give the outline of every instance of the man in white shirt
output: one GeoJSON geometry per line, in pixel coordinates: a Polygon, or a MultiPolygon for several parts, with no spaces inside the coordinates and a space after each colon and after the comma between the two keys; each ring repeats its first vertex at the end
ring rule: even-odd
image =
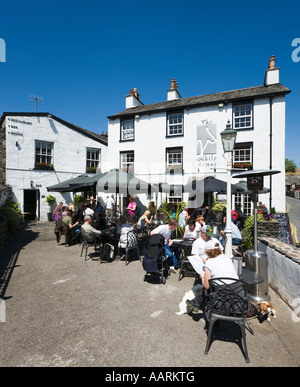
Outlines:
{"type": "Polygon", "coordinates": [[[175,268],[177,268],[179,264],[178,259],[178,250],[176,246],[173,246],[173,241],[172,243],[171,237],[172,231],[176,229],[178,224],[177,220],[175,219],[170,219],[169,223],[167,224],[158,226],[158,227],[151,231],[150,235],[159,234],[163,235],[165,239],[165,252],[168,259],[168,263],[170,267],[170,269],[173,273],[177,273],[176,272],[175,268]]]}
{"type": "MultiPolygon", "coordinates": [[[[212,240],[219,244],[219,242],[216,238],[212,237],[213,235],[213,228],[209,225],[205,225],[205,226],[201,228],[201,236],[193,243],[192,248],[191,254],[199,256],[202,260],[204,264],[206,262],[207,256],[205,252],[205,248],[206,244],[209,240],[212,240]]],[[[223,250],[223,246],[221,246],[221,250],[223,250]]]]}
{"type": "Polygon", "coordinates": [[[85,205],[84,208],[83,215],[86,216],[90,216],[92,219],[94,215],[94,210],[93,210],[87,205],[85,205]]]}
{"type": "Polygon", "coordinates": [[[113,195],[112,194],[110,198],[108,195],[106,202],[106,213],[107,217],[113,217],[113,210],[115,203],[113,195]]]}

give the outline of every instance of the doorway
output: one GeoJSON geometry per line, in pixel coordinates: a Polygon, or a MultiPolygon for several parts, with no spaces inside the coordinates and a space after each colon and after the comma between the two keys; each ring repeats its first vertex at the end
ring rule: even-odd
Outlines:
{"type": "Polygon", "coordinates": [[[24,190],[23,210],[24,213],[27,213],[26,218],[29,220],[34,220],[37,216],[37,190],[33,189],[26,189],[28,190],[24,190]]]}

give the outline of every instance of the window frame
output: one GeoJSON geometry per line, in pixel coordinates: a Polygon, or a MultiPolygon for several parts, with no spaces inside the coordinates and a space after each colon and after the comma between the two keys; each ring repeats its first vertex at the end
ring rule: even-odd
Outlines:
{"type": "Polygon", "coordinates": [[[232,164],[239,163],[249,163],[253,164],[253,142],[244,142],[242,143],[236,143],[233,151],[232,160],[232,164]],[[250,158],[249,160],[243,159],[237,160],[236,157],[236,151],[247,151],[249,150],[250,152],[250,158]]]}
{"type": "Polygon", "coordinates": [[[86,173],[96,173],[97,169],[100,169],[101,171],[101,149],[99,148],[86,147],[86,173]],[[93,152],[98,152],[98,160],[94,159],[88,158],[88,152],[92,153],[93,152]],[[97,165],[96,166],[88,165],[90,163],[97,163],[97,165]],[[93,171],[90,170],[88,171],[89,168],[94,169],[93,171]]]}
{"type": "Polygon", "coordinates": [[[233,129],[238,130],[246,130],[253,129],[254,127],[254,105],[253,101],[243,101],[245,102],[234,103],[232,107],[232,117],[233,129]],[[251,110],[250,114],[245,114],[238,116],[236,116],[236,112],[235,110],[236,108],[244,106],[245,107],[246,106],[249,105],[251,106],[251,110]],[[235,120],[249,117],[250,115],[250,125],[246,126],[237,126],[235,120]]]}
{"type": "Polygon", "coordinates": [[[120,161],[119,159],[120,170],[121,170],[128,173],[128,172],[134,174],[134,169],[135,155],[133,150],[129,150],[131,151],[120,151],[120,161]],[[126,165],[129,165],[131,163],[133,164],[132,169],[126,168],[123,167],[122,158],[123,155],[126,155],[127,153],[127,158],[130,155],[134,156],[133,157],[133,161],[126,161],[126,165]]]}
{"type": "Polygon", "coordinates": [[[175,173],[176,172],[182,173],[183,169],[183,147],[169,147],[167,148],[166,149],[166,171],[173,169],[175,173]],[[179,155],[180,153],[181,158],[181,162],[178,162],[170,163],[169,156],[173,154],[174,155],[179,155]]]}
{"type": "Polygon", "coordinates": [[[181,110],[177,110],[179,111],[170,111],[166,113],[166,137],[180,137],[184,136],[184,112],[181,110]],[[180,125],[182,126],[181,133],[170,133],[170,126],[169,119],[170,121],[170,116],[178,115],[181,114],[182,116],[182,120],[181,124],[177,123],[178,124],[170,124],[173,125],[180,125]]]}
{"type": "Polygon", "coordinates": [[[134,141],[135,139],[135,121],[134,117],[128,117],[128,118],[120,120],[120,142],[134,141]],[[127,122],[132,122],[132,128],[130,129],[125,129],[124,131],[123,124],[127,122]],[[132,138],[124,138],[124,132],[131,130],[132,130],[132,138]]]}
{"type": "MultiPolygon", "coordinates": [[[[34,154],[35,160],[34,162],[35,168],[40,169],[44,169],[47,167],[43,166],[38,166],[38,164],[46,164],[48,165],[47,169],[54,169],[54,142],[47,141],[43,140],[35,140],[34,146],[35,146],[34,150],[35,150],[34,154]],[[44,148],[43,147],[44,144],[52,146],[51,147],[51,155],[43,155],[41,152],[37,153],[37,144],[40,143],[40,150],[44,148]],[[42,157],[46,157],[46,159],[48,161],[42,161],[42,157]],[[39,161],[38,162],[37,157],[39,157],[39,161]],[[47,158],[49,158],[50,156],[50,163],[49,160],[47,158]]],[[[47,148],[45,148],[46,150],[47,152],[47,148]]]]}

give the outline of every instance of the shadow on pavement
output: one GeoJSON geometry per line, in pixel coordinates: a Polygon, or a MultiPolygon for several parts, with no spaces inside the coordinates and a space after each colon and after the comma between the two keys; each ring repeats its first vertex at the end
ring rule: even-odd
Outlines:
{"type": "Polygon", "coordinates": [[[22,230],[17,234],[15,234],[7,244],[4,249],[1,253],[0,258],[0,298],[6,300],[12,297],[5,297],[5,294],[14,269],[18,267],[17,263],[19,256],[21,250],[28,244],[37,238],[40,232],[35,232],[27,228],[22,230]]]}

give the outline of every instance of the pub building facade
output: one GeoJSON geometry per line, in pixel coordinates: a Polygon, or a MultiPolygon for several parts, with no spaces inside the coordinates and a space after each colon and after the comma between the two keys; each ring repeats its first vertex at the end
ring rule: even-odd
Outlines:
{"type": "MultiPolygon", "coordinates": [[[[259,195],[259,199],[269,208],[275,207],[276,211],[285,211],[285,97],[291,91],[279,82],[279,68],[275,66],[275,57],[271,56],[262,85],[247,88],[185,98],[181,98],[175,78],[171,80],[171,86],[167,93],[167,101],[144,105],[137,90],[132,88],[125,98],[126,108],[121,112],[108,116],[108,147],[109,159],[107,168],[120,168],[154,184],[167,183],[169,191],[151,195],[139,195],[140,200],[146,207],[150,199],[157,199],[159,204],[163,200],[176,203],[182,201],[189,202],[189,195],[175,188],[194,179],[201,179],[207,176],[213,176],[221,180],[227,181],[226,160],[224,156],[220,133],[225,129],[228,119],[237,133],[236,142],[232,157],[232,168],[281,170],[279,174],[264,178],[264,186],[271,189],[271,193],[259,195]]],[[[233,198],[233,205],[240,204],[245,215],[252,215],[250,195],[237,194],[233,198]]],[[[238,183],[240,179],[232,179],[232,183],[238,183]]]]}

